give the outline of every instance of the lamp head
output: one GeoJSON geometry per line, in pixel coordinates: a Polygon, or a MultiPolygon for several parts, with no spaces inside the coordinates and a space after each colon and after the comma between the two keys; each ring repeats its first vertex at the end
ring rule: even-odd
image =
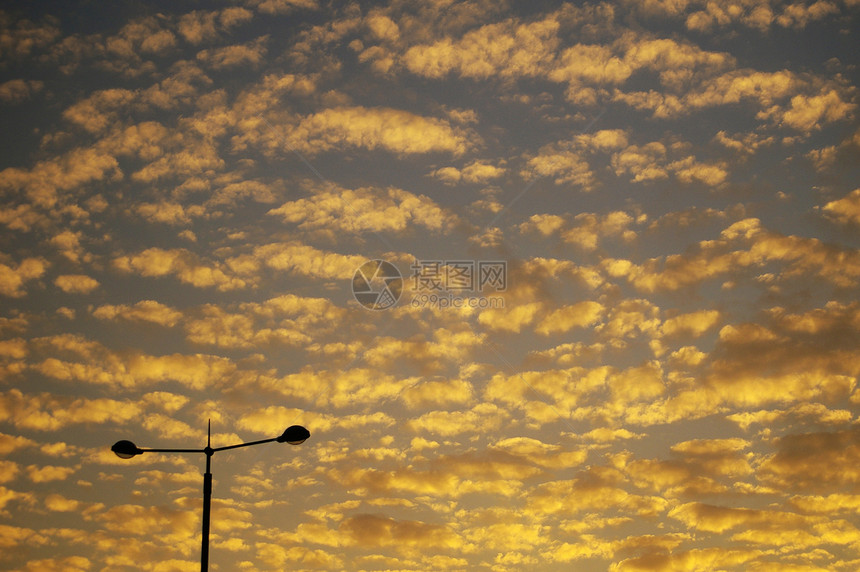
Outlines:
{"type": "Polygon", "coordinates": [[[299,425],[294,425],[287,428],[282,435],[276,438],[277,442],[282,443],[286,442],[292,445],[297,445],[303,443],[310,435],[309,431],[304,427],[299,425]]]}
{"type": "Polygon", "coordinates": [[[121,440],[112,445],[111,450],[120,458],[125,459],[129,459],[144,452],[136,446],[133,442],[126,440],[121,440]]]}

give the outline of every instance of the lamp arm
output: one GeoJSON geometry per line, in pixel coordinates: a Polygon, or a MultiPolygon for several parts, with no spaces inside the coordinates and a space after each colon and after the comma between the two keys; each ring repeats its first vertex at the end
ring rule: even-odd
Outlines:
{"type": "Polygon", "coordinates": [[[205,453],[205,449],[185,449],[163,448],[138,448],[141,452],[178,453],[205,453]]]}
{"type": "Polygon", "coordinates": [[[265,443],[277,441],[277,437],[249,442],[227,446],[212,448],[212,452],[215,452],[232,449],[265,443]]]}

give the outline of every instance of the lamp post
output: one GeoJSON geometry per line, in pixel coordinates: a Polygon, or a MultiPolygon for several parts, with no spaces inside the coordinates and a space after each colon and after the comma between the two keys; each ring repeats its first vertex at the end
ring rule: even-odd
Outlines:
{"type": "Polygon", "coordinates": [[[207,446],[202,449],[194,449],[138,448],[133,442],[126,440],[120,440],[110,448],[119,458],[126,459],[148,452],[193,453],[204,453],[206,457],[206,466],[204,476],[202,525],[201,572],[208,572],[209,544],[209,531],[212,488],[211,457],[215,452],[271,442],[288,443],[292,445],[297,445],[302,443],[311,435],[305,427],[297,425],[290,426],[278,437],[214,448],[211,447],[211,420],[207,432],[207,446]]]}

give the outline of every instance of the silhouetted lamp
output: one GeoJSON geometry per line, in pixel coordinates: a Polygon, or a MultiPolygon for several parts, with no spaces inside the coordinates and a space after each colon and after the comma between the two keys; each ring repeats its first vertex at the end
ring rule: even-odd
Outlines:
{"type": "Polygon", "coordinates": [[[212,490],[212,476],[210,468],[211,457],[215,452],[271,442],[287,443],[293,445],[299,445],[310,437],[310,433],[304,426],[294,425],[289,427],[278,437],[227,446],[211,448],[211,423],[210,421],[207,437],[207,446],[202,449],[173,449],[153,448],[141,449],[129,440],[119,440],[110,448],[119,458],[128,459],[147,452],[202,453],[206,454],[206,470],[204,474],[204,485],[203,490],[204,496],[202,524],[201,571],[206,572],[208,568],[209,544],[210,513],[212,490]]]}
{"type": "Polygon", "coordinates": [[[125,459],[129,459],[144,452],[140,449],[132,442],[127,440],[120,440],[111,447],[111,450],[120,458],[125,459]]]}
{"type": "Polygon", "coordinates": [[[294,425],[287,428],[282,435],[277,438],[277,442],[281,443],[285,442],[292,445],[298,445],[304,442],[310,435],[309,431],[304,426],[294,425]]]}

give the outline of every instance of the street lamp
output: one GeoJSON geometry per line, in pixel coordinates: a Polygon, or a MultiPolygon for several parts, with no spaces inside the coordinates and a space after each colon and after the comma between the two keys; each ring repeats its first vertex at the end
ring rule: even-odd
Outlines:
{"type": "Polygon", "coordinates": [[[126,440],[120,440],[110,448],[119,458],[126,459],[148,452],[195,453],[204,453],[206,457],[206,469],[204,474],[202,528],[201,565],[201,572],[208,572],[210,514],[212,490],[212,475],[210,469],[211,457],[215,452],[271,442],[288,443],[292,445],[300,445],[311,435],[305,427],[297,425],[290,426],[278,437],[214,448],[211,447],[211,420],[207,432],[207,446],[202,449],[176,449],[154,448],[142,449],[137,447],[133,442],[126,440]]]}

